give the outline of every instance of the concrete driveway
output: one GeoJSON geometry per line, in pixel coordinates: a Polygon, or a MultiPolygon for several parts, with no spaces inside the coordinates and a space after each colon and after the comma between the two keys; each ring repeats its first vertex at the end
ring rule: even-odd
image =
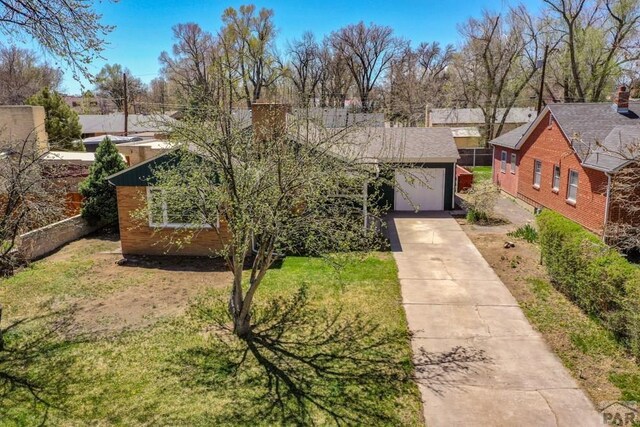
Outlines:
{"type": "Polygon", "coordinates": [[[425,419],[428,426],[602,426],[601,418],[587,397],[540,336],[530,325],[513,297],[454,219],[447,214],[436,214],[428,216],[407,215],[390,217],[389,231],[402,289],[403,304],[413,336],[412,343],[424,408],[425,419]],[[449,360],[437,359],[441,362],[432,365],[434,358],[449,353],[449,360]],[[459,365],[452,362],[451,358],[461,360],[459,365]],[[420,368],[426,362],[426,371],[420,368]]]}

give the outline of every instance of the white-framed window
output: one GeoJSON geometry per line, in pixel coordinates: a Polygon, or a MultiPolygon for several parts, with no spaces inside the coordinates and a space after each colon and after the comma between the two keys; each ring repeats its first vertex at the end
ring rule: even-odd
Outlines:
{"type": "Polygon", "coordinates": [[[552,182],[552,189],[557,192],[559,191],[560,185],[561,174],[561,170],[559,165],[554,165],[553,177],[552,182]]]}
{"type": "Polygon", "coordinates": [[[501,158],[500,171],[505,174],[506,170],[507,157],[507,153],[506,151],[502,151],[501,154],[501,158]]]}
{"type": "Polygon", "coordinates": [[[516,153],[512,153],[511,156],[510,171],[513,175],[514,174],[516,173],[516,169],[517,157],[516,153]]]}
{"type": "Polygon", "coordinates": [[[542,169],[542,164],[540,160],[535,160],[534,163],[534,170],[533,185],[538,188],[539,188],[541,183],[542,169]]]}
{"type": "MultiPolygon", "coordinates": [[[[157,228],[211,228],[211,225],[206,223],[204,217],[201,212],[196,209],[190,209],[185,207],[183,203],[176,202],[172,204],[172,199],[165,188],[147,187],[147,197],[149,216],[149,226],[157,228]]],[[[219,228],[219,216],[217,216],[214,226],[219,228]]]]}
{"type": "Polygon", "coordinates": [[[568,182],[567,191],[567,200],[571,202],[575,203],[577,199],[578,189],[578,180],[579,176],[577,171],[573,170],[569,170],[568,182]]]}

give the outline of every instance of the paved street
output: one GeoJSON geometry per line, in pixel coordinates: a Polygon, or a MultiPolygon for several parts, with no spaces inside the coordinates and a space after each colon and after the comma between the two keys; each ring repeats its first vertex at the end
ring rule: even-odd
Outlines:
{"type": "Polygon", "coordinates": [[[414,332],[413,342],[414,356],[419,358],[421,348],[428,352],[447,352],[459,347],[470,355],[482,355],[484,360],[473,363],[469,372],[456,369],[447,372],[431,369],[420,375],[425,419],[428,426],[602,426],[600,416],[584,393],[541,337],[530,325],[515,300],[454,219],[447,214],[434,214],[426,216],[408,215],[391,217],[389,225],[393,251],[398,267],[404,305],[410,329],[414,332]]]}

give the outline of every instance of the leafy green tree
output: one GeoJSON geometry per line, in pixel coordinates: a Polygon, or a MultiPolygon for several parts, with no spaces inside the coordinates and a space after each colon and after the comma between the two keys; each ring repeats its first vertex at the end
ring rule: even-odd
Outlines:
{"type": "Polygon", "coordinates": [[[114,187],[109,184],[106,178],[111,175],[125,169],[126,166],[115,145],[111,142],[109,138],[105,138],[99,145],[95,154],[95,161],[90,168],[89,175],[86,180],[82,182],[79,189],[80,193],[84,198],[81,213],[82,217],[86,219],[93,224],[101,222],[106,223],[112,223],[118,220],[116,192],[114,187]]]}
{"type": "Polygon", "coordinates": [[[70,150],[79,150],[84,151],[84,147],[82,143],[76,143],[81,137],[81,126],[79,122],[78,116],[65,102],[59,93],[51,90],[46,86],[42,90],[31,97],[27,100],[27,104],[43,106],[46,114],[45,127],[52,147],[70,150]]]}

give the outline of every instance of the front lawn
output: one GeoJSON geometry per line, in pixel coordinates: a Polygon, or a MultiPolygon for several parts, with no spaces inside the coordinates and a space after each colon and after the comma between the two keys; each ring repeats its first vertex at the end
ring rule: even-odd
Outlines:
{"type": "Polygon", "coordinates": [[[24,356],[25,360],[6,361],[0,352],[0,425],[37,425],[46,413],[46,425],[255,425],[296,424],[305,419],[323,425],[342,420],[357,420],[366,424],[420,425],[421,409],[418,387],[408,379],[412,374],[410,347],[395,264],[389,253],[374,253],[346,261],[338,271],[321,259],[290,257],[269,272],[257,297],[259,308],[256,320],[263,322],[262,330],[272,331],[271,342],[258,353],[248,352],[243,356],[241,345],[229,335],[214,332],[224,307],[230,275],[209,262],[174,259],[168,261],[148,260],[122,267],[115,263],[120,257],[107,251],[117,248],[117,241],[94,238],[72,243],[60,252],[0,282],[0,300],[4,305],[3,326],[22,318],[29,320],[6,333],[7,347],[21,349],[12,358],[24,356]],[[1,381],[3,369],[28,379],[43,402],[35,401],[25,389],[11,389],[1,381]],[[323,410],[309,403],[306,414],[296,403],[297,396],[288,389],[287,378],[308,398],[329,405],[323,410]],[[309,370],[308,360],[330,369],[320,373],[309,370]],[[362,359],[374,361],[371,367],[353,362],[362,359]],[[283,351],[276,356],[268,353],[274,349],[283,351]]]}

